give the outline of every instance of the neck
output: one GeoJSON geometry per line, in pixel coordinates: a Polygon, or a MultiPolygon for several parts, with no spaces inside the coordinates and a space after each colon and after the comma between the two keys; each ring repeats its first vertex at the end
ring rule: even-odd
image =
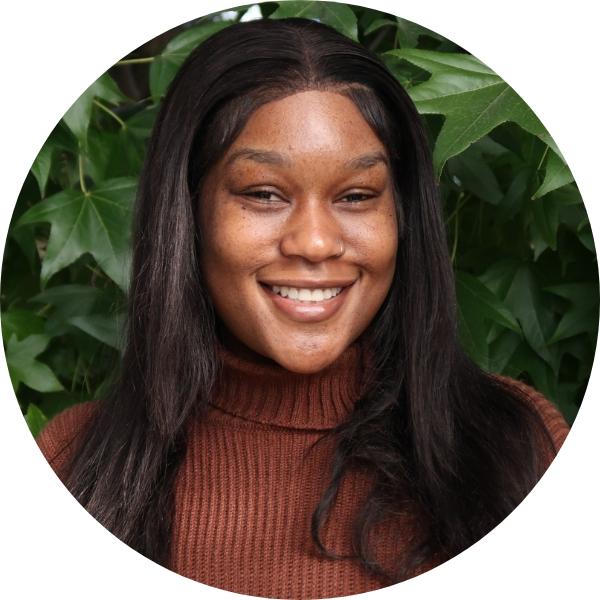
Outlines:
{"type": "Polygon", "coordinates": [[[363,354],[361,346],[355,342],[335,361],[325,369],[315,374],[299,374],[288,371],[269,359],[256,354],[248,349],[224,340],[219,349],[222,367],[212,404],[224,411],[249,421],[294,429],[326,430],[334,428],[349,417],[361,393],[363,354]]]}

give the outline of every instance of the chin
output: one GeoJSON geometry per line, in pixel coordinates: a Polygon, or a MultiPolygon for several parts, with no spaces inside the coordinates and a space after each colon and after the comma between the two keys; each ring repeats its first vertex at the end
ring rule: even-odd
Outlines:
{"type": "Polygon", "coordinates": [[[307,375],[317,373],[324,370],[337,360],[344,350],[344,347],[340,348],[332,348],[325,351],[322,346],[315,348],[312,344],[310,348],[295,348],[283,351],[279,351],[271,355],[271,359],[287,370],[294,373],[307,375]]]}

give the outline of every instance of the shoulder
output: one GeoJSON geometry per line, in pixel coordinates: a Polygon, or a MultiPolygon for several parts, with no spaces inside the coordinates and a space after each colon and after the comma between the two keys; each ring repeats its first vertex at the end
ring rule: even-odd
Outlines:
{"type": "Polygon", "coordinates": [[[97,402],[89,401],[77,404],[63,411],[49,421],[43,428],[36,438],[38,446],[46,459],[58,475],[69,459],[81,433],[90,422],[97,408],[97,402]]]}
{"type": "Polygon", "coordinates": [[[556,454],[564,442],[569,432],[569,427],[562,414],[554,404],[543,395],[532,387],[518,380],[502,375],[494,374],[493,378],[509,389],[522,399],[525,404],[537,414],[540,419],[550,444],[544,444],[551,447],[546,448],[550,461],[556,454]]]}

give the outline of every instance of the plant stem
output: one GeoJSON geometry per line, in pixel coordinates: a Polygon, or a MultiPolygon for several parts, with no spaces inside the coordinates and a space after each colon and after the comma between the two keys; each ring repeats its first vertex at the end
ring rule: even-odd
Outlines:
{"type": "Polygon", "coordinates": [[[79,152],[78,159],[79,180],[81,191],[86,195],[89,193],[85,184],[85,181],[83,165],[83,156],[81,152],[79,152]]]}
{"type": "Polygon", "coordinates": [[[539,170],[541,167],[543,162],[547,155],[549,148],[549,146],[546,146],[546,147],[541,158],[536,170],[539,170]]]}
{"type": "Polygon", "coordinates": [[[456,256],[458,241],[458,234],[459,216],[459,212],[457,209],[454,219],[454,234],[453,245],[451,255],[451,262],[454,266],[456,256]]]}
{"type": "Polygon", "coordinates": [[[468,197],[465,193],[461,191],[458,196],[457,201],[456,207],[446,220],[446,224],[449,224],[450,222],[456,215],[460,210],[468,198],[468,197]]]}
{"type": "Polygon", "coordinates": [[[126,123],[113,111],[102,103],[94,98],[93,103],[119,123],[122,128],[126,128],[126,123]]]}
{"type": "Polygon", "coordinates": [[[78,353],[74,370],[71,381],[71,387],[70,391],[72,392],[75,390],[77,375],[78,377],[80,362],[81,357],[78,353]]]}
{"type": "Polygon", "coordinates": [[[115,63],[118,65],[142,64],[146,64],[150,63],[154,61],[156,57],[143,57],[145,58],[140,58],[124,59],[115,63]]]}

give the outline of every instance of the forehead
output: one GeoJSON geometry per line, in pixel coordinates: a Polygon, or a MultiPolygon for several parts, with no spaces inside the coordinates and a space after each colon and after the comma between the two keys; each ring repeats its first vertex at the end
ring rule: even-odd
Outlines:
{"type": "Polygon", "coordinates": [[[254,112],[224,157],[226,161],[242,148],[247,147],[264,148],[285,154],[293,159],[316,158],[346,161],[353,156],[369,152],[385,152],[383,145],[366,121],[353,101],[338,93],[327,91],[304,91],[265,104],[254,112]]]}

